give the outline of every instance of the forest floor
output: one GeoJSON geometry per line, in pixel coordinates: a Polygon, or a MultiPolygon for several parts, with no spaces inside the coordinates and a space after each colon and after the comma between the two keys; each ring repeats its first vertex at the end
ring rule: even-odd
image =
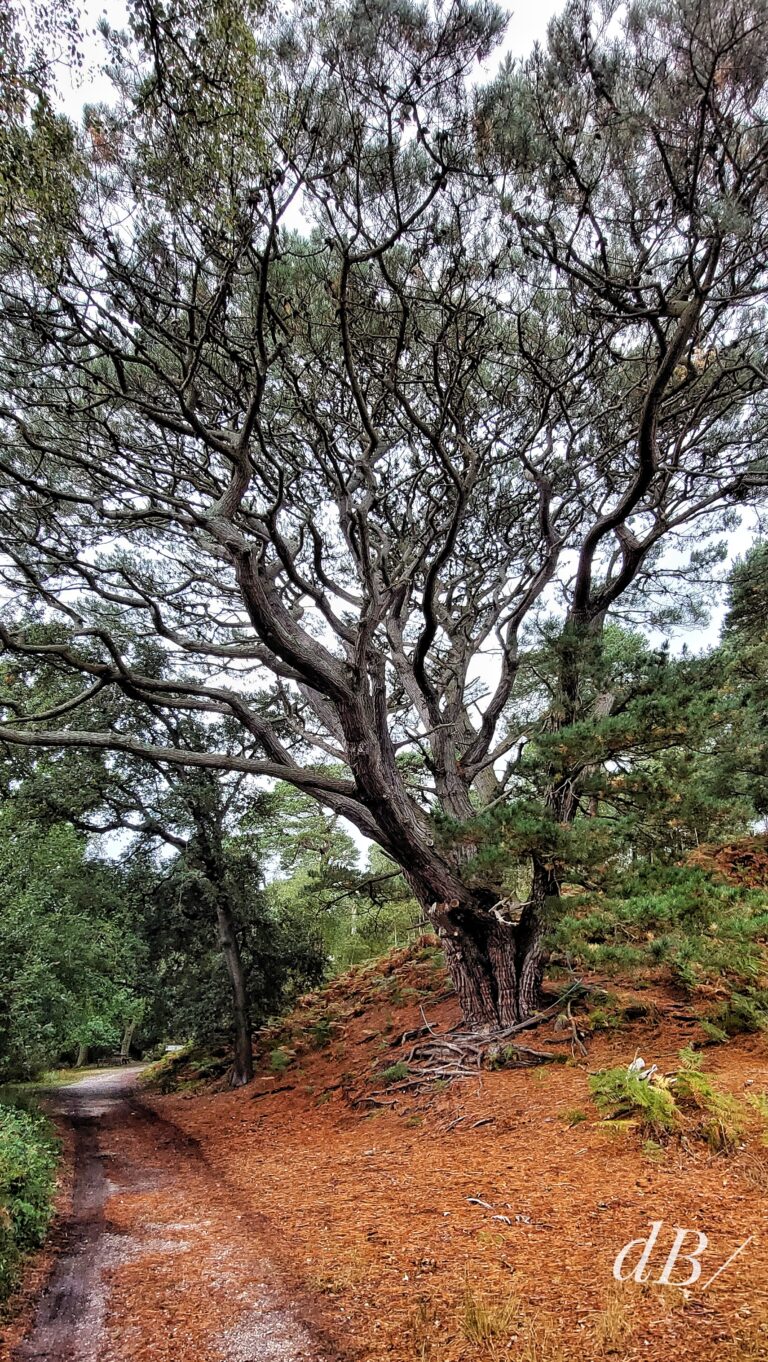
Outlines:
{"type": "MultiPolygon", "coordinates": [[[[751,1128],[730,1155],[712,1153],[701,1140],[644,1141],[636,1129],[601,1120],[589,1096],[589,1073],[642,1055],[665,1071],[676,1070],[682,1046],[705,1043],[694,1005],[663,979],[611,982],[612,998],[583,1052],[554,1024],[531,1033],[530,1044],[563,1052],[566,1062],[525,1069],[480,1070],[471,1078],[426,1089],[405,1086],[411,1042],[401,1034],[428,1025],[444,1031],[458,1019],[433,945],[422,943],[358,970],[303,1000],[292,1016],[260,1036],[258,1079],[237,1093],[187,1071],[188,1087],[163,1096],[119,1072],[53,1094],[78,1149],[72,1209],[62,1216],[47,1289],[31,1317],[0,1345],[0,1362],[142,1362],[352,1362],[564,1362],[575,1355],[624,1362],[754,1362],[768,1357],[768,1148],[759,1127],[751,1128]],[[613,1263],[625,1243],[647,1237],[659,1225],[644,1284],[613,1279],[613,1263]],[[691,1264],[682,1256],[707,1235],[700,1278],[688,1290],[658,1282],[677,1231],[690,1230],[670,1280],[684,1281],[691,1264]],[[711,1280],[740,1245],[740,1255],[711,1280]]],[[[703,1049],[706,1071],[740,1102],[768,1090],[768,1046],[762,1034],[703,1049]]],[[[184,1080],[184,1061],[174,1065],[174,1084],[184,1080]]],[[[156,1081],[171,1081],[162,1065],[156,1081]]]]}
{"type": "MultiPolygon", "coordinates": [[[[305,1292],[324,1300],[337,1346],[362,1362],[563,1362],[574,1355],[625,1362],[747,1362],[768,1357],[768,1147],[755,1129],[729,1155],[715,1154],[701,1141],[644,1142],[637,1130],[601,1120],[589,1095],[589,1073],[643,1056],[664,1071],[678,1069],[680,1049],[703,1038],[695,1007],[663,979],[614,982],[606,1029],[588,1037],[586,1056],[552,1026],[530,1033],[529,1044],[567,1050],[567,1063],[499,1070],[423,1091],[402,1086],[410,1041],[399,1045],[400,1034],[428,1023],[442,1031],[458,1020],[433,949],[427,945],[353,972],[304,1001],[289,1020],[262,1036],[261,1073],[253,1085],[237,1093],[191,1090],[152,1098],[156,1110],[196,1140],[217,1180],[231,1189],[241,1206],[264,1217],[284,1274],[305,1292]],[[699,1280],[688,1290],[657,1283],[678,1230],[690,1230],[681,1252],[698,1247],[697,1230],[707,1235],[699,1280]],[[649,1236],[653,1222],[662,1222],[645,1283],[615,1281],[612,1264],[625,1243],[649,1236]],[[745,1240],[747,1246],[710,1285],[705,1285],[745,1240]]],[[[768,1042],[754,1034],[704,1049],[706,1073],[739,1101],[768,1089],[768,1042]]],[[[121,1270],[123,1289],[137,1301],[141,1285],[128,1265],[121,1270]]],[[[670,1281],[685,1281],[691,1265],[681,1255],[670,1281]]]]}

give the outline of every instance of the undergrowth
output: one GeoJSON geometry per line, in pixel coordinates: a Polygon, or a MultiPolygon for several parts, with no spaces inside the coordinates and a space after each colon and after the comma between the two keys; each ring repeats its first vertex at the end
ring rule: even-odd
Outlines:
{"type": "Polygon", "coordinates": [[[702,1056],[690,1049],[680,1051],[680,1069],[669,1075],[654,1074],[646,1078],[622,1066],[600,1071],[590,1077],[590,1088],[595,1102],[604,1119],[636,1127],[646,1143],[663,1141],[673,1136],[702,1139],[714,1153],[731,1153],[739,1146],[755,1116],[762,1126],[766,1124],[766,1114],[759,1098],[744,1103],[730,1094],[720,1092],[711,1077],[702,1072],[702,1056]]]}
{"type": "Polygon", "coordinates": [[[224,1077],[231,1066],[231,1056],[228,1051],[215,1054],[201,1047],[186,1046],[181,1050],[168,1054],[145,1070],[141,1077],[142,1085],[165,1094],[176,1092],[196,1092],[213,1082],[224,1077]]]}
{"type": "Polygon", "coordinates": [[[764,950],[768,931],[768,893],[766,889],[719,883],[702,869],[689,866],[647,866],[624,876],[612,892],[575,895],[562,900],[563,913],[549,937],[553,960],[573,968],[609,974],[642,973],[664,965],[675,982],[691,994],[716,985],[728,995],[706,1018],[713,1030],[711,1038],[716,1040],[740,1031],[768,1030],[768,964],[764,950]]]}
{"type": "Polygon", "coordinates": [[[42,1243],[52,1216],[58,1157],[58,1144],[51,1126],[45,1117],[36,1112],[2,1105],[0,1109],[0,1306],[5,1301],[17,1283],[24,1256],[42,1243]]]}

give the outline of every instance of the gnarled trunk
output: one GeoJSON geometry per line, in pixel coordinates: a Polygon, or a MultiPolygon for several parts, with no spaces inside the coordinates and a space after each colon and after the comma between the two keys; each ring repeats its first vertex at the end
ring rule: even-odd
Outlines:
{"type": "Polygon", "coordinates": [[[493,907],[493,900],[475,902],[468,906],[430,905],[428,911],[440,937],[465,1021],[474,1026],[495,1028],[512,1025],[530,1015],[538,1006],[545,959],[543,943],[547,902],[559,892],[554,872],[538,863],[534,868],[531,896],[518,915],[493,907]]]}

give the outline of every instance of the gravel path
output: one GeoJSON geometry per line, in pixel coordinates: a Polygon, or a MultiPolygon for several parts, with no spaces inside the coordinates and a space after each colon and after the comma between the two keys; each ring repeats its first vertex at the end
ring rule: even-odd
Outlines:
{"type": "Polygon", "coordinates": [[[14,1350],[12,1362],[187,1362],[334,1362],[333,1355],[318,1343],[307,1308],[291,1302],[275,1268],[264,1255],[265,1225],[260,1216],[245,1214],[206,1163],[196,1142],[141,1102],[136,1085],[136,1070],[106,1071],[49,1094],[45,1104],[70,1125],[74,1136],[75,1165],[71,1212],[59,1230],[54,1265],[23,1342],[14,1350]]]}

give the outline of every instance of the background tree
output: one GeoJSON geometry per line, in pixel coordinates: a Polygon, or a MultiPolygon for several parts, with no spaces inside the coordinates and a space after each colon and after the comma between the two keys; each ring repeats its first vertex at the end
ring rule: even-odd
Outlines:
{"type": "Polygon", "coordinates": [[[0,809],[0,1077],[27,1078],[62,1061],[73,1062],[90,1048],[116,1052],[127,1025],[141,1018],[148,956],[141,906],[142,886],[136,876],[86,854],[84,839],[63,823],[35,822],[6,799],[0,809]]]}
{"type": "MultiPolygon", "coordinates": [[[[318,939],[285,909],[279,914],[266,903],[259,839],[242,831],[243,824],[257,825],[265,797],[243,773],[217,774],[203,767],[189,770],[122,753],[70,752],[56,759],[11,749],[6,765],[9,793],[26,836],[33,838],[45,826],[67,823],[115,858],[119,853],[143,874],[144,891],[132,929],[147,943],[152,962],[147,964],[143,988],[147,1011],[145,1034],[233,1042],[232,1085],[248,1082],[253,1073],[251,1047],[252,1013],[258,1022],[282,1007],[291,990],[319,981],[326,962],[318,939]]],[[[192,716],[161,722],[142,708],[102,697],[101,723],[127,722],[148,743],[170,737],[200,751],[227,745],[226,726],[203,725],[192,716]]],[[[5,676],[5,697],[34,696],[37,704],[65,704],[72,691],[72,678],[51,668],[27,667],[5,676]]],[[[143,665],[158,668],[163,658],[144,648],[143,665]]]]}
{"type": "Polygon", "coordinates": [[[359,850],[333,814],[325,812],[313,800],[285,783],[279,783],[272,794],[262,801],[252,830],[267,857],[275,860],[268,887],[269,896],[284,914],[287,908],[309,927],[310,932],[323,943],[330,968],[336,971],[383,953],[389,948],[405,945],[421,924],[422,915],[395,863],[375,846],[368,849],[365,867],[361,867],[359,850]]]}
{"type": "Polygon", "coordinates": [[[729,604],[720,645],[715,661],[722,686],[731,700],[731,723],[730,742],[719,752],[718,769],[720,791],[728,790],[750,801],[756,818],[768,816],[768,545],[760,540],[747,555],[735,565],[730,581],[729,604]]]}
{"type": "MultiPolygon", "coordinates": [[[[535,1006],[543,963],[544,914],[567,870],[561,853],[531,839],[525,896],[471,871],[472,837],[441,838],[443,823],[466,825],[512,793],[520,663],[544,606],[559,606],[558,687],[550,721],[567,728],[601,722],[591,685],[609,613],[657,621],[677,585],[678,611],[720,550],[707,539],[735,523],[734,508],[766,488],[764,324],[768,219],[764,4],[677,0],[620,10],[569,4],[543,49],[476,98],[468,81],[504,28],[498,11],[482,3],[431,9],[350,3],[239,31],[225,67],[197,12],[141,0],[129,39],[112,38],[120,102],[90,119],[83,185],[56,276],[40,281],[21,241],[8,240],[0,302],[7,328],[0,360],[5,573],[8,584],[57,623],[46,643],[10,621],[0,633],[8,653],[46,659],[85,678],[79,706],[7,715],[8,743],[113,749],[180,766],[240,770],[287,781],[352,822],[394,860],[441,936],[466,1018],[479,1023],[510,1022],[535,1006]],[[100,729],[96,701],[107,688],[166,716],[205,711],[240,728],[242,753],[146,742],[120,722],[100,729]],[[166,647],[170,668],[162,677],[141,666],[126,640],[147,630],[166,647]],[[178,51],[185,81],[206,89],[206,125],[194,140],[195,102],[174,99],[178,51]],[[212,148],[210,108],[223,116],[212,148]]],[[[585,767],[556,759],[548,744],[536,795],[540,823],[568,827],[578,815],[585,767]]]]}

